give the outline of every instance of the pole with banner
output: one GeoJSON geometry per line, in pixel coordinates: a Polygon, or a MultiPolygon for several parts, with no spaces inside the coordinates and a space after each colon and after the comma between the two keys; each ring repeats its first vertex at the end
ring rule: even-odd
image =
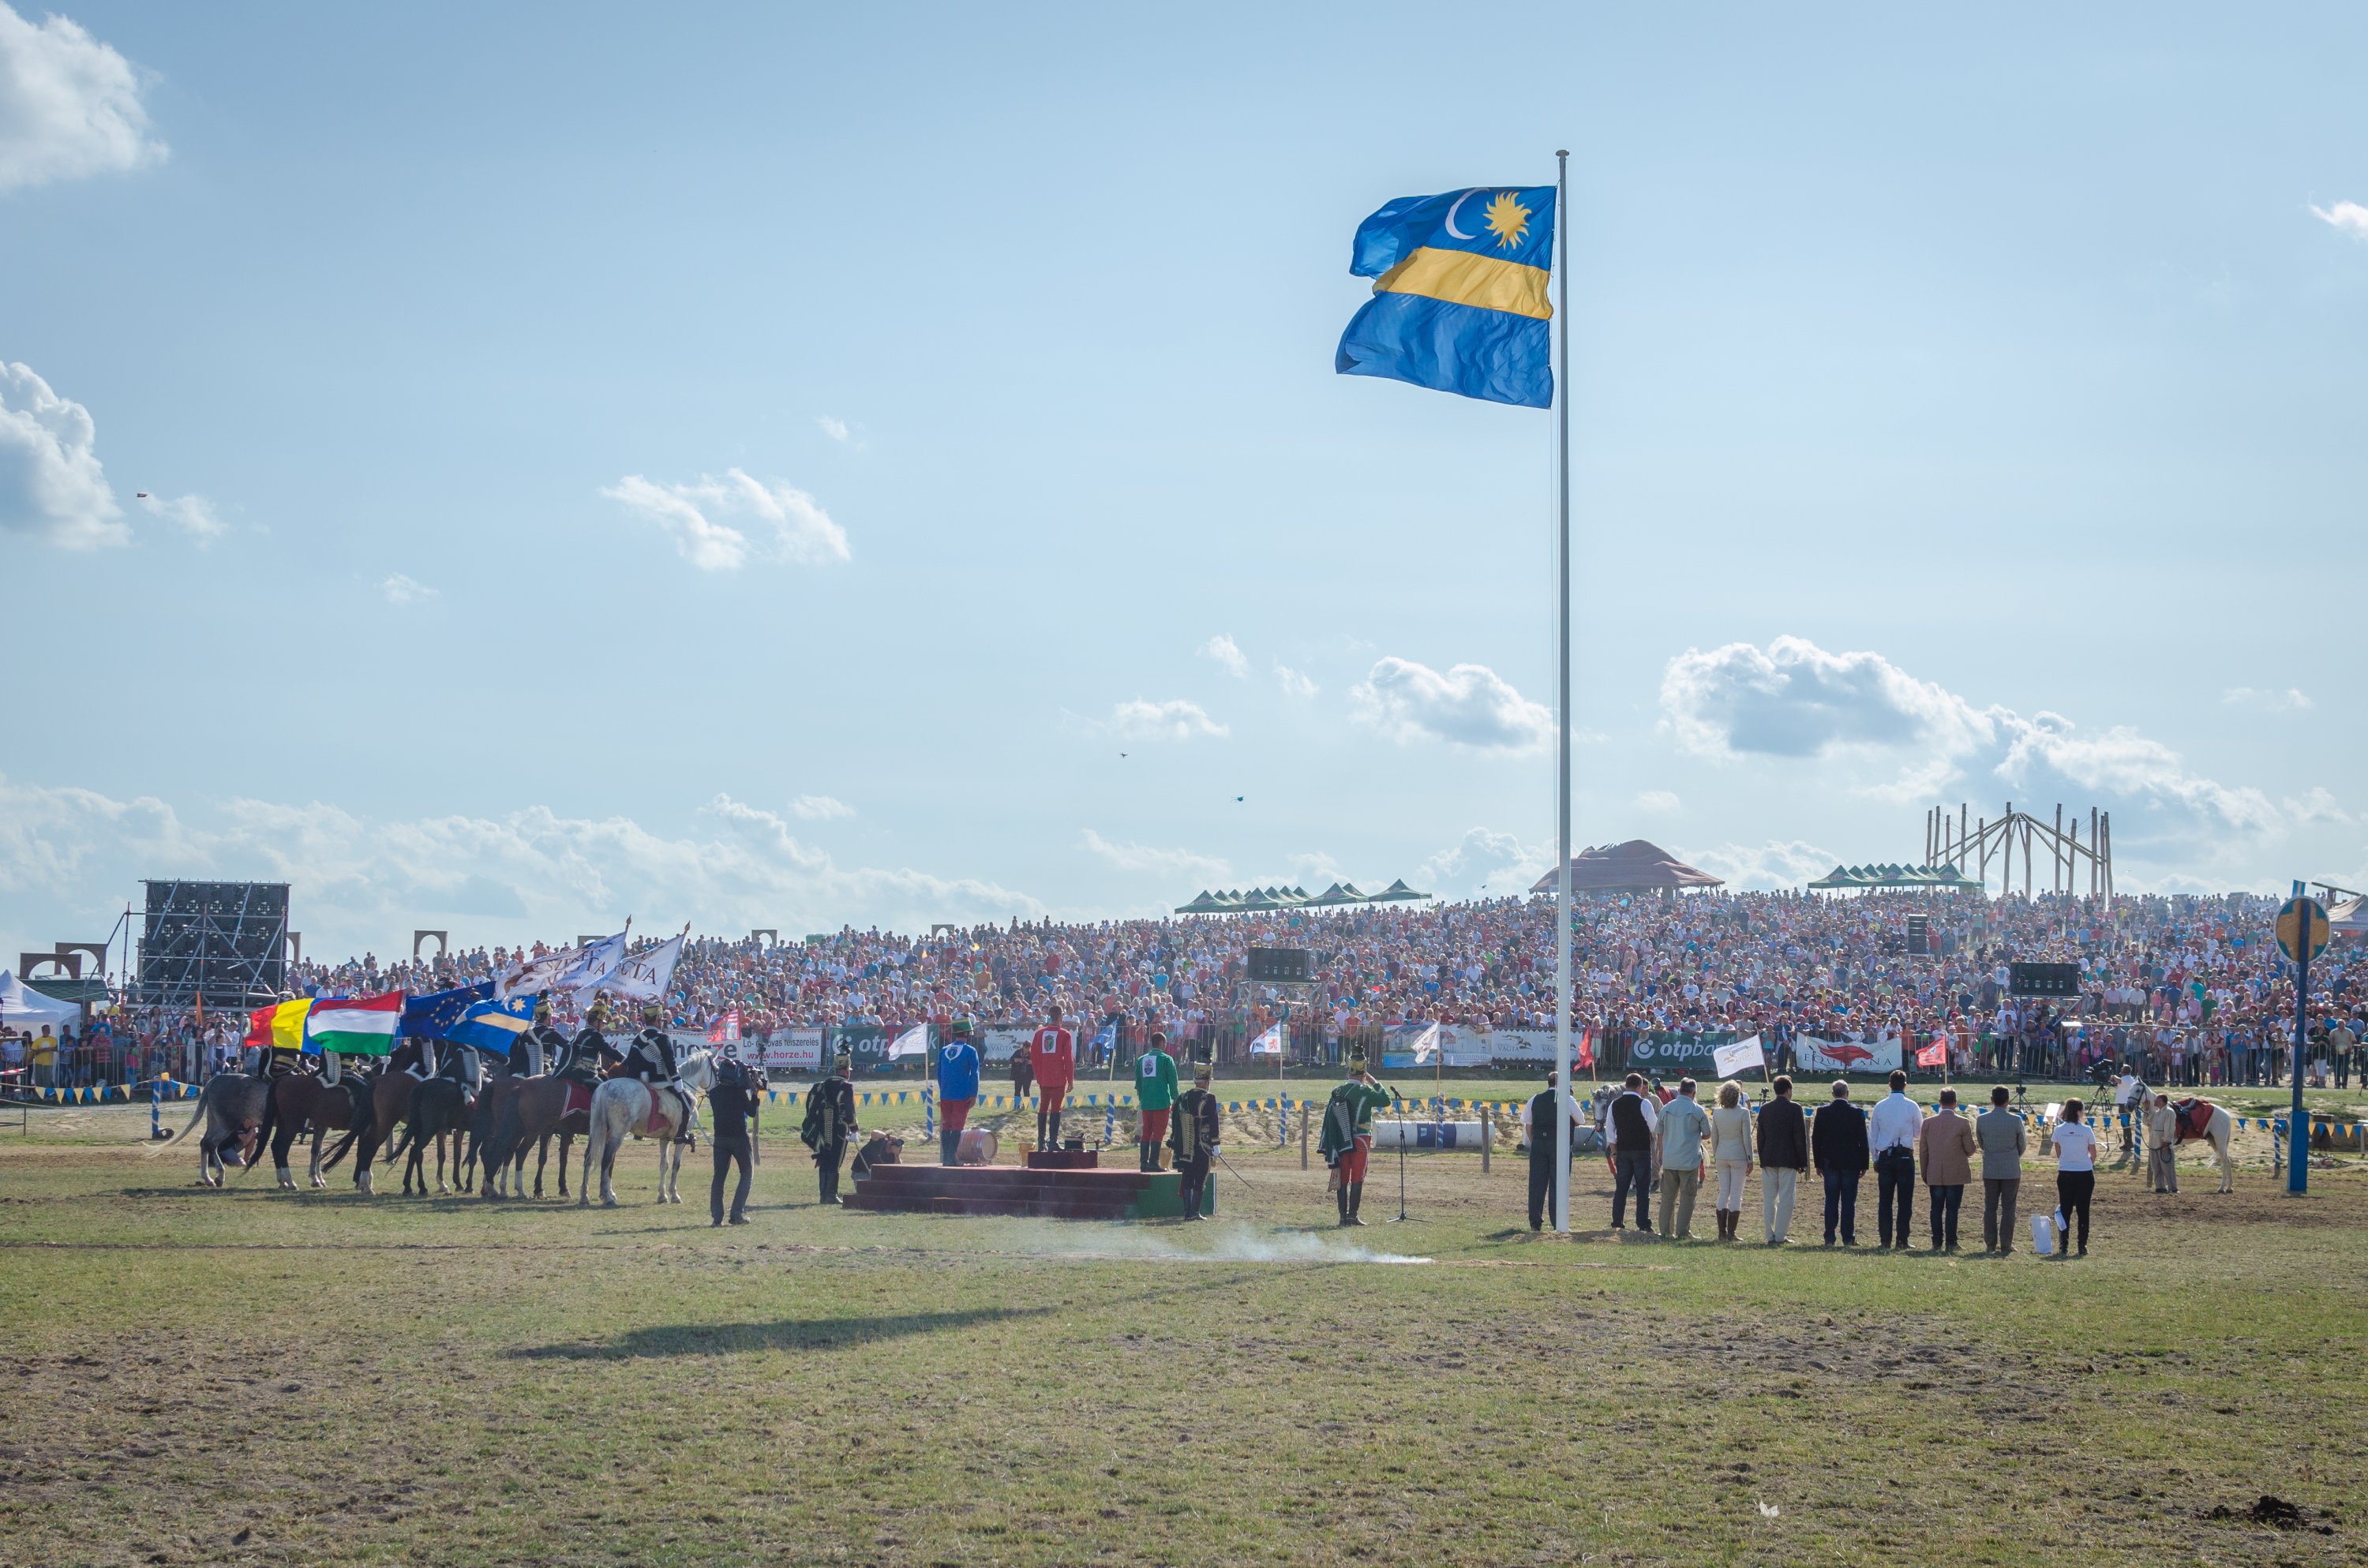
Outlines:
{"type": "Polygon", "coordinates": [[[1557,879],[1555,902],[1557,971],[1555,1046],[1556,1083],[1561,1111],[1556,1118],[1557,1150],[1553,1182],[1554,1229],[1563,1236],[1570,1233],[1571,1109],[1576,1104],[1571,1077],[1572,948],[1571,803],[1572,745],[1570,652],[1571,575],[1569,506],[1569,382],[1567,150],[1558,150],[1555,202],[1554,309],[1557,371],[1554,394],[1556,412],[1558,630],[1557,675],[1557,879]]]}
{"type": "Polygon", "coordinates": [[[2296,965],[2294,1025],[2292,1064],[2293,1079],[2288,1139],[2288,1191],[2300,1196],[2306,1192],[2309,1124],[2304,1100],[2304,1079],[2307,1026],[2307,990],[2310,961],[2327,946],[2330,934],[2327,912],[2317,901],[2305,895],[2305,883],[2298,879],[2292,883],[2292,894],[2276,919],[2276,937],[2281,949],[2296,965]]]}

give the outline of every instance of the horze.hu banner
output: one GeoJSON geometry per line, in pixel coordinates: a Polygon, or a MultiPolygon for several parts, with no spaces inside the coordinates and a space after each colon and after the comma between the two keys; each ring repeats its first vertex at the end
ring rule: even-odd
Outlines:
{"type": "Polygon", "coordinates": [[[1795,1037],[1792,1043],[1795,1070],[1807,1074],[1887,1073],[1902,1066],[1902,1047],[1897,1038],[1867,1042],[1801,1035],[1795,1037]]]}
{"type": "Polygon", "coordinates": [[[802,1073],[818,1072],[822,1064],[825,1031],[819,1028],[800,1028],[775,1031],[762,1042],[762,1064],[768,1070],[802,1073]]]}

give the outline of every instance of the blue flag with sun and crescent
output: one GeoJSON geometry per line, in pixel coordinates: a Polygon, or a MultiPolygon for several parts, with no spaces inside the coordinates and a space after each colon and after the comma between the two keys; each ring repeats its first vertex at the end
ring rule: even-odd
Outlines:
{"type": "Polygon", "coordinates": [[[1555,188],[1482,187],[1442,194],[1394,199],[1363,222],[1355,236],[1351,273],[1374,278],[1373,296],[1355,315],[1342,337],[1335,362],[1338,372],[1395,379],[1477,399],[1539,408],[1551,407],[1554,395],[1548,292],[1555,212],[1555,188]]]}

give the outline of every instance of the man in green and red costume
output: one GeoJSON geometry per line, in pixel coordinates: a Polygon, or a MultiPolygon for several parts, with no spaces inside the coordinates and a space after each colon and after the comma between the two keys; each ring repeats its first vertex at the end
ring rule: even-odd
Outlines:
{"type": "Polygon", "coordinates": [[[1150,1035],[1148,1049],[1136,1062],[1136,1096],[1139,1114],[1139,1169],[1148,1172],[1161,1169],[1161,1149],[1167,1139],[1170,1116],[1178,1096],[1178,1080],[1175,1060],[1166,1051],[1166,1034],[1156,1031],[1150,1035]]]}
{"type": "Polygon", "coordinates": [[[1358,1213],[1372,1142],[1372,1118],[1374,1111],[1391,1104],[1396,1096],[1375,1081],[1360,1051],[1349,1057],[1350,1079],[1332,1091],[1326,1108],[1319,1150],[1332,1172],[1341,1226],[1364,1225],[1358,1213]]]}

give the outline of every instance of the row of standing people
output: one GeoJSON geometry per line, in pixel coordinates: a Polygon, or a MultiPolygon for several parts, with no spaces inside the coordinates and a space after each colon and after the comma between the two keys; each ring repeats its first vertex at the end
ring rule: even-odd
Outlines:
{"type": "MultiPolygon", "coordinates": [[[[1833,1082],[1828,1101],[1813,1115],[1795,1100],[1790,1076],[1774,1078],[1774,1099],[1753,1115],[1735,1083],[1721,1085],[1714,1108],[1699,1104],[1697,1081],[1687,1077],[1666,1105],[1648,1093],[1642,1074],[1631,1074],[1605,1110],[1600,1129],[1613,1185],[1611,1229],[1626,1231],[1632,1194],[1636,1230],[1656,1234],[1647,1202],[1657,1187],[1659,1235],[1691,1240],[1692,1216],[1705,1175],[1714,1176],[1718,1240],[1741,1240],[1745,1183],[1756,1169],[1760,1176],[1763,1235],[1770,1246],[1788,1243],[1801,1177],[1814,1168],[1823,1184],[1825,1245],[1857,1246],[1858,1190],[1870,1168],[1876,1176],[1879,1250],[1910,1251],[1917,1186],[1927,1189],[1931,1250],[1958,1252],[1961,1208],[1979,1159],[1985,1252],[2011,1254],[2029,1133],[2003,1086],[1992,1090],[1990,1108],[1974,1119],[1962,1114],[1954,1089],[1942,1089],[1938,1109],[1930,1115],[1906,1093],[1906,1075],[1894,1072],[1887,1095],[1870,1108],[1853,1103],[1847,1082],[1833,1082]]],[[[2048,1136],[2057,1161],[2057,1210],[2065,1218],[2067,1242],[2085,1256],[2089,1238],[2096,1141],[2079,1100],[2067,1100],[2048,1136]]],[[[1532,1135],[1531,1228],[1541,1229],[1553,1165],[1552,1138],[1532,1135]]],[[[1554,1114],[1551,1086],[1532,1106],[1532,1128],[1551,1129],[1554,1114]]]]}

